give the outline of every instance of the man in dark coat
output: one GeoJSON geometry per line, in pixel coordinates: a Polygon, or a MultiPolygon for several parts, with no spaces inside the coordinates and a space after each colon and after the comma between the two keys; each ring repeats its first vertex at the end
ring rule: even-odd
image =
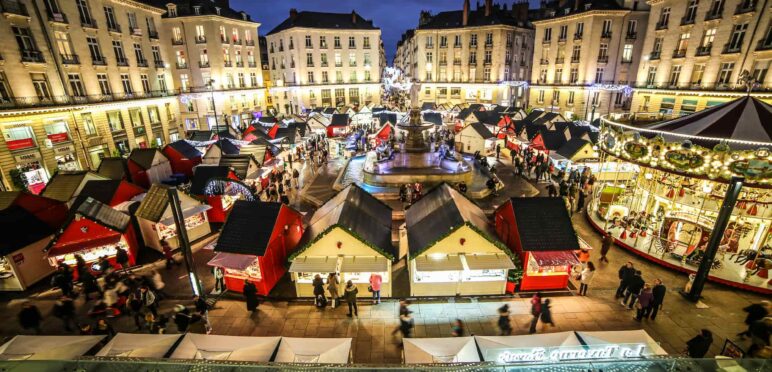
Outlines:
{"type": "Polygon", "coordinates": [[[628,262],[618,270],[618,276],[620,280],[620,284],[615,294],[615,298],[619,298],[623,296],[626,289],[630,281],[634,275],[636,270],[634,268],[632,262],[628,262]]]}
{"type": "Polygon", "coordinates": [[[129,257],[127,253],[124,249],[121,248],[117,248],[116,253],[116,262],[120,265],[122,270],[127,270],[129,261],[129,257]]]}
{"type": "Polygon", "coordinates": [[[706,329],[702,329],[700,334],[691,339],[686,343],[687,347],[687,353],[689,357],[694,358],[703,358],[708,352],[713,340],[712,337],[712,333],[706,329]]]}
{"type": "Polygon", "coordinates": [[[193,321],[193,319],[189,309],[183,305],[177,305],[175,308],[174,322],[176,325],[179,332],[183,333],[187,332],[189,326],[193,321]]]}
{"type": "Polygon", "coordinates": [[[41,322],[43,319],[41,314],[37,307],[30,302],[26,302],[22,307],[22,308],[18,315],[19,321],[22,328],[26,330],[30,329],[34,330],[36,334],[41,334],[41,322]]]}
{"type": "Polygon", "coordinates": [[[623,305],[627,304],[628,309],[632,309],[635,303],[645,284],[645,282],[641,276],[642,275],[641,271],[636,271],[634,276],[630,279],[623,302],[622,303],[623,305]]]}
{"type": "Polygon", "coordinates": [[[60,318],[63,322],[65,331],[70,332],[72,331],[71,325],[75,325],[75,307],[74,303],[72,299],[66,296],[62,296],[56,303],[54,306],[53,311],[54,316],[60,318]]]}
{"type": "Polygon", "coordinates": [[[252,283],[245,279],[245,285],[244,283],[243,293],[245,297],[247,310],[253,313],[257,309],[258,305],[258,301],[257,292],[256,286],[252,283]]]}
{"type": "Polygon", "coordinates": [[[745,336],[751,336],[750,328],[753,323],[764,318],[769,315],[770,305],[770,301],[761,301],[760,303],[752,304],[742,309],[748,314],[745,320],[745,324],[747,324],[749,328],[745,331],[738,334],[738,336],[744,337],[745,336]]]}
{"type": "Polygon", "coordinates": [[[606,257],[607,253],[609,252],[615,241],[614,237],[612,235],[611,231],[607,231],[602,241],[601,252],[600,251],[601,256],[599,260],[600,262],[604,262],[608,263],[609,262],[607,258],[606,257]]]}
{"type": "Polygon", "coordinates": [[[73,293],[73,288],[72,277],[66,270],[66,266],[60,265],[51,280],[52,286],[58,287],[62,292],[63,296],[71,297],[73,293]]]}
{"type": "Polygon", "coordinates": [[[665,295],[666,295],[666,288],[660,279],[656,279],[654,283],[656,283],[652,289],[653,298],[652,303],[652,307],[650,317],[651,320],[655,320],[657,314],[660,308],[662,307],[665,295]]]}

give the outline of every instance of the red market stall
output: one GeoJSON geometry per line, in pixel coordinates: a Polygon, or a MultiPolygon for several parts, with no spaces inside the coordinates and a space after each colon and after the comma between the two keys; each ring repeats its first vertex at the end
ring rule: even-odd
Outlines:
{"type": "Polygon", "coordinates": [[[499,236],[515,254],[519,255],[523,264],[523,276],[519,290],[529,291],[567,288],[572,266],[580,264],[573,251],[580,249],[580,245],[564,202],[562,198],[534,197],[532,198],[512,198],[495,211],[496,232],[499,236]]]}
{"type": "Polygon", "coordinates": [[[303,234],[302,215],[293,209],[280,203],[252,201],[237,201],[224,226],[215,247],[216,256],[207,264],[225,270],[225,285],[228,290],[242,293],[245,279],[255,284],[260,295],[267,295],[287,270],[285,265],[289,251],[295,247],[303,234]]]}
{"type": "Polygon", "coordinates": [[[348,127],[350,123],[350,117],[346,114],[333,114],[330,123],[327,127],[327,137],[331,138],[334,137],[341,137],[345,136],[348,131],[348,127]]]}
{"type": "Polygon", "coordinates": [[[173,172],[191,177],[193,173],[193,168],[202,163],[202,153],[188,142],[184,140],[179,140],[166,145],[162,151],[170,161],[173,172]]]}
{"type": "Polygon", "coordinates": [[[235,189],[239,187],[231,184],[240,182],[238,176],[229,167],[223,166],[216,166],[202,165],[196,167],[191,181],[190,194],[204,200],[212,208],[207,211],[207,217],[210,223],[223,223],[235,202],[240,197],[240,193],[235,189]]]}
{"type": "Polygon", "coordinates": [[[21,208],[33,215],[38,219],[54,229],[60,228],[67,219],[68,209],[67,205],[63,202],[24,191],[9,191],[7,192],[0,192],[0,210],[4,210],[16,206],[21,208]]]}
{"type": "Polygon", "coordinates": [[[160,150],[153,148],[146,149],[137,148],[132,151],[128,159],[127,166],[133,182],[141,187],[148,188],[153,184],[162,182],[170,179],[172,175],[172,170],[170,161],[160,150]]]}
{"type": "Polygon", "coordinates": [[[124,180],[91,180],[86,183],[73,204],[73,209],[77,209],[78,206],[89,197],[94,199],[111,207],[115,207],[124,202],[130,201],[133,198],[145,192],[145,189],[124,180]]]}
{"type": "Polygon", "coordinates": [[[75,266],[75,254],[81,255],[89,265],[95,264],[102,256],[106,256],[114,266],[117,248],[122,248],[128,253],[130,265],[135,265],[138,249],[136,236],[128,215],[92,198],[87,198],[70,215],[69,219],[57,234],[47,248],[47,256],[51,265],[56,266],[60,261],[70,266],[75,266]]]}

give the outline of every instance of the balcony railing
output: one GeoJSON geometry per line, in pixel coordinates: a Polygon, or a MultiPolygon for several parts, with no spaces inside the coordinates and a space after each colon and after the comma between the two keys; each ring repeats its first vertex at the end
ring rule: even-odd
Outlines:
{"type": "Polygon", "coordinates": [[[257,67],[256,66],[256,62],[249,62],[248,65],[248,67],[253,68],[257,67]]]}
{"type": "Polygon", "coordinates": [[[62,54],[61,56],[63,65],[64,64],[69,64],[73,65],[76,64],[80,64],[79,58],[78,55],[72,54],[73,55],[66,54],[62,54]]]}
{"type": "Polygon", "coordinates": [[[720,8],[715,10],[713,10],[708,12],[705,17],[705,21],[707,21],[722,18],[723,16],[723,7],[720,8]]]}
{"type": "Polygon", "coordinates": [[[737,5],[736,9],[734,14],[737,15],[747,13],[754,12],[756,7],[756,1],[742,1],[741,3],[737,5]]]}
{"type": "Polygon", "coordinates": [[[328,62],[321,62],[321,67],[328,67],[328,62]]]}
{"type": "Polygon", "coordinates": [[[96,20],[92,18],[88,18],[90,19],[81,19],[81,26],[84,28],[96,29],[98,28],[96,20]]]}
{"type": "Polygon", "coordinates": [[[137,27],[130,27],[130,32],[132,36],[142,36],[143,33],[141,28],[137,27]]]}
{"type": "Polygon", "coordinates": [[[560,58],[556,58],[555,63],[558,64],[563,64],[565,62],[565,58],[563,57],[558,57],[560,58]]]}
{"type": "Polygon", "coordinates": [[[224,67],[232,67],[232,65],[233,65],[231,61],[225,61],[224,63],[224,67]]]}
{"type": "MultiPolygon", "coordinates": [[[[559,37],[558,40],[559,43],[565,43],[567,40],[567,36],[565,35],[563,35],[559,37]]],[[[507,46],[511,47],[511,42],[510,45],[507,46]]]]}
{"type": "Polygon", "coordinates": [[[54,22],[66,24],[68,23],[68,19],[64,13],[54,13],[49,11],[48,14],[48,20],[52,22],[54,22]]]}
{"type": "Polygon", "coordinates": [[[2,12],[7,14],[16,15],[27,17],[29,17],[29,14],[27,10],[26,5],[18,2],[10,1],[6,0],[2,0],[0,3],[0,8],[2,12]]]}
{"type": "Polygon", "coordinates": [[[116,23],[112,24],[108,22],[107,29],[108,27],[108,31],[112,32],[121,33],[122,31],[121,27],[120,25],[116,23]]]}
{"type": "Polygon", "coordinates": [[[729,54],[740,53],[742,48],[741,43],[738,43],[738,45],[731,45],[730,43],[726,43],[722,51],[722,54],[729,54]]]}
{"type": "Polygon", "coordinates": [[[604,32],[601,34],[601,38],[604,39],[610,39],[612,36],[612,32],[610,31],[606,32],[604,32]]]}
{"type": "Polygon", "coordinates": [[[116,60],[116,64],[119,66],[128,66],[129,64],[128,59],[124,57],[117,57],[116,60]]]}
{"type": "Polygon", "coordinates": [[[598,63],[607,63],[609,59],[608,55],[604,55],[606,56],[598,56],[598,63]]]}
{"type": "Polygon", "coordinates": [[[156,31],[148,31],[148,38],[151,39],[155,39],[155,40],[159,39],[159,33],[156,31]]]}
{"type": "Polygon", "coordinates": [[[655,30],[664,30],[668,28],[668,22],[666,21],[661,21],[655,24],[655,30]]]}
{"type": "Polygon", "coordinates": [[[545,65],[549,64],[549,60],[544,58],[540,59],[540,65],[545,65]]]}
{"type": "Polygon", "coordinates": [[[255,45],[255,41],[252,39],[248,40],[246,40],[245,43],[246,46],[253,46],[255,45]]]}
{"type": "MultiPolygon", "coordinates": [[[[659,83],[643,82],[639,84],[634,83],[630,85],[636,88],[669,90],[684,90],[707,91],[723,91],[740,92],[747,91],[747,87],[741,84],[734,84],[718,82],[708,83],[701,83],[671,84],[668,81],[659,83]]],[[[772,87],[763,85],[752,88],[752,92],[768,92],[772,91],[772,87]]]]}
{"type": "Polygon", "coordinates": [[[469,48],[475,48],[479,45],[475,42],[470,42],[469,44],[469,48]]]}
{"type": "Polygon", "coordinates": [[[243,61],[238,61],[240,62],[236,62],[236,67],[243,67],[244,65],[243,61]]]}
{"type": "MultiPolygon", "coordinates": [[[[238,39],[240,40],[235,40],[233,41],[233,45],[242,45],[242,40],[238,39]]],[[[291,44],[289,49],[292,50],[293,48],[293,47],[291,44]]]]}
{"type": "Polygon", "coordinates": [[[4,109],[13,108],[29,108],[72,105],[100,103],[164,97],[174,96],[180,93],[176,91],[159,90],[142,93],[132,93],[130,94],[122,93],[76,96],[72,96],[68,95],[64,96],[40,97],[35,96],[27,97],[11,97],[9,100],[0,100],[0,108],[4,109]]]}
{"type": "Polygon", "coordinates": [[[177,62],[176,65],[177,68],[180,69],[186,69],[188,68],[188,64],[185,62],[177,62]]]}
{"type": "Polygon", "coordinates": [[[33,50],[22,50],[21,53],[21,58],[22,62],[42,63],[45,62],[43,55],[41,51],[33,50]]]}
{"type": "Polygon", "coordinates": [[[686,49],[678,49],[674,50],[672,58],[684,58],[686,55],[686,49]]]}
{"type": "Polygon", "coordinates": [[[652,51],[649,56],[649,60],[659,60],[661,52],[659,51],[652,51]]]}
{"type": "Polygon", "coordinates": [[[758,41],[756,49],[758,51],[768,50],[772,49],[772,39],[768,38],[767,39],[763,39],[758,41]]]}
{"type": "Polygon", "coordinates": [[[570,62],[573,63],[578,63],[580,62],[580,58],[578,57],[572,57],[570,62]]]}
{"type": "Polygon", "coordinates": [[[92,56],[92,65],[99,66],[105,66],[107,63],[107,61],[105,57],[103,56],[92,56]]]}
{"type": "Polygon", "coordinates": [[[583,37],[583,33],[575,33],[574,36],[574,40],[581,40],[583,37]]]}
{"type": "Polygon", "coordinates": [[[624,64],[630,64],[634,61],[631,59],[622,58],[621,63],[624,64]]]}
{"type": "Polygon", "coordinates": [[[135,126],[132,128],[135,136],[140,136],[146,134],[146,129],[144,126],[140,125],[139,126],[135,126]]]}
{"type": "Polygon", "coordinates": [[[703,46],[699,46],[696,51],[695,54],[695,56],[706,56],[710,55],[712,47],[712,45],[708,44],[710,45],[703,46]]]}
{"type": "Polygon", "coordinates": [[[148,60],[143,58],[144,59],[138,59],[137,62],[137,66],[140,67],[149,67],[148,60]]]}
{"type": "Polygon", "coordinates": [[[493,42],[486,42],[485,44],[485,48],[492,48],[493,46],[493,42]]]}
{"type": "Polygon", "coordinates": [[[695,18],[696,18],[694,14],[690,14],[692,15],[688,15],[681,18],[681,25],[690,25],[695,23],[695,18]]]}
{"type": "Polygon", "coordinates": [[[173,46],[174,45],[182,45],[184,44],[184,40],[181,38],[173,38],[171,42],[173,46]]]}
{"type": "Polygon", "coordinates": [[[195,42],[197,44],[202,44],[206,43],[207,39],[206,36],[201,35],[196,37],[195,42]]]}
{"type": "Polygon", "coordinates": [[[637,37],[637,32],[628,32],[625,37],[626,40],[635,40],[637,37]]]}
{"type": "Polygon", "coordinates": [[[200,68],[209,68],[210,66],[210,62],[208,61],[199,61],[199,63],[198,63],[200,68]]]}
{"type": "Polygon", "coordinates": [[[164,61],[162,60],[154,60],[154,64],[156,68],[165,68],[166,66],[164,61]]]}
{"type": "Polygon", "coordinates": [[[551,38],[544,38],[542,41],[543,44],[550,44],[551,42],[551,38]]]}

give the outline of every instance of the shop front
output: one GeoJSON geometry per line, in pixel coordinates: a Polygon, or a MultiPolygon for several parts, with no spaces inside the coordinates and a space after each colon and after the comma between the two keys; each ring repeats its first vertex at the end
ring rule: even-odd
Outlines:
{"type": "Polygon", "coordinates": [[[524,264],[520,290],[525,291],[548,290],[558,290],[567,288],[572,267],[580,263],[573,252],[581,247],[563,199],[556,197],[535,197],[531,198],[512,198],[495,211],[496,232],[514,254],[518,255],[524,264]]]}
{"type": "Polygon", "coordinates": [[[593,197],[589,205],[587,216],[592,225],[601,231],[610,232],[620,246],[669,268],[688,273],[696,272],[702,260],[732,177],[744,177],[737,203],[732,210],[727,227],[722,233],[716,257],[711,266],[709,280],[762,293],[772,294],[772,283],[769,272],[772,268],[772,157],[769,151],[772,141],[762,128],[768,124],[755,107],[771,109],[769,105],[751,98],[743,98],[706,109],[695,114],[664,122],[644,130],[631,127],[607,117],[602,118],[601,135],[602,163],[636,164],[632,177],[609,177],[596,184],[593,197]],[[707,131],[724,134],[723,138],[699,136],[707,131]]]}
{"type": "Polygon", "coordinates": [[[392,295],[391,263],[397,255],[391,240],[391,208],[381,202],[358,186],[352,185],[343,190],[317,210],[314,213],[296,250],[290,255],[290,270],[298,297],[313,297],[313,287],[311,283],[317,274],[326,280],[329,273],[338,273],[340,284],[350,280],[357,286],[361,296],[368,294],[369,279],[372,274],[380,275],[382,279],[381,297],[388,297],[392,295]]]}
{"type": "Polygon", "coordinates": [[[444,183],[430,191],[405,212],[408,243],[411,296],[444,296],[505,294],[509,271],[517,268],[517,260],[497,238],[494,228],[489,223],[483,211],[474,203],[448,185],[444,183]]]}
{"type": "MultiPolygon", "coordinates": [[[[161,241],[165,240],[172,249],[177,249],[180,245],[177,234],[177,230],[166,186],[154,184],[144,197],[135,213],[145,245],[158,251],[163,252],[161,241]]],[[[178,194],[188,240],[192,242],[211,233],[208,221],[206,211],[211,208],[183,192],[178,194]]]]}
{"type": "Polygon", "coordinates": [[[26,186],[29,191],[34,194],[38,194],[42,192],[49,180],[49,175],[45,167],[44,168],[42,157],[38,149],[22,151],[13,155],[16,163],[16,168],[19,172],[19,176],[26,186]]]}
{"type": "Polygon", "coordinates": [[[255,284],[259,294],[267,296],[286,271],[287,256],[301,238],[303,231],[301,214],[284,204],[253,201],[237,201],[222,230],[214,250],[216,254],[214,258],[208,262],[209,266],[221,268],[224,272],[224,282],[227,289],[236,292],[242,292],[246,280],[255,284]]]}

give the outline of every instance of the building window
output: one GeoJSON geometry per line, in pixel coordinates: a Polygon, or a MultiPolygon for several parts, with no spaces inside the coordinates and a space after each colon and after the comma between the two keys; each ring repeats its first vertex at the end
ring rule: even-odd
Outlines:
{"type": "Polygon", "coordinates": [[[492,81],[491,78],[491,68],[489,67],[485,67],[483,71],[483,80],[486,81],[492,81]]]}
{"type": "Polygon", "coordinates": [[[85,89],[81,80],[81,76],[76,73],[68,74],[68,78],[70,85],[71,90],[71,94],[75,97],[82,97],[86,95],[85,89]]]}
{"type": "Polygon", "coordinates": [[[328,83],[329,81],[328,72],[326,71],[322,71],[322,83],[328,83]]]}
{"type": "Polygon", "coordinates": [[[370,49],[371,47],[370,41],[370,37],[364,37],[363,40],[363,48],[366,49],[370,49]]]}
{"type": "Polygon", "coordinates": [[[671,8],[669,7],[665,7],[661,10],[657,26],[659,28],[667,28],[667,27],[669,23],[669,18],[671,10],[671,8]]]}
{"type": "Polygon", "coordinates": [[[151,90],[149,82],[148,75],[144,74],[143,73],[140,77],[141,83],[143,90],[144,93],[149,93],[151,90]]]}
{"type": "Polygon", "coordinates": [[[581,39],[583,35],[584,23],[582,22],[580,22],[576,24],[575,40],[576,39],[581,39]]]}
{"type": "Polygon", "coordinates": [[[307,81],[309,84],[313,84],[315,83],[314,76],[314,72],[310,71],[308,71],[307,74],[307,81]]]}
{"type": "Polygon", "coordinates": [[[111,7],[107,6],[103,7],[105,15],[108,30],[120,32],[121,31],[116,19],[114,11],[115,10],[111,7]]]}
{"type": "Polygon", "coordinates": [[[348,46],[350,50],[356,48],[355,37],[351,36],[350,36],[348,40],[349,40],[348,46]]]}
{"type": "Polygon", "coordinates": [[[364,81],[366,82],[370,82],[371,80],[371,74],[369,70],[365,70],[364,73],[364,81]]]}
{"type": "Polygon", "coordinates": [[[470,47],[476,47],[477,45],[477,34],[471,34],[470,37],[470,47]]]}
{"type": "Polygon", "coordinates": [[[339,36],[334,36],[334,48],[336,49],[340,49],[341,47],[341,41],[339,36]]]}
{"type": "Polygon", "coordinates": [[[488,50],[486,50],[484,56],[484,63],[487,64],[491,64],[492,62],[492,51],[488,50]]]}
{"type": "Polygon", "coordinates": [[[597,69],[596,67],[595,82],[596,83],[602,83],[603,81],[604,68],[602,67],[598,67],[597,69]]]}
{"type": "Polygon", "coordinates": [[[657,68],[654,66],[650,66],[648,69],[646,81],[647,86],[648,85],[652,85],[655,83],[657,68]]]}
{"type": "Polygon", "coordinates": [[[729,84],[734,67],[734,63],[732,62],[726,62],[721,64],[720,69],[718,81],[719,84],[729,84]]]}
{"type": "Polygon", "coordinates": [[[111,111],[106,114],[108,122],[111,132],[119,131],[124,129],[124,124],[121,113],[120,111],[111,111]]]}
{"type": "Polygon", "coordinates": [[[135,57],[139,66],[147,66],[147,62],[144,56],[144,54],[140,44],[134,44],[135,57]]]}
{"type": "Polygon", "coordinates": [[[111,94],[111,90],[107,74],[101,73],[97,75],[97,79],[101,94],[104,95],[109,95],[111,94]]]}
{"type": "Polygon", "coordinates": [[[570,84],[576,84],[578,81],[578,68],[571,68],[570,73],[570,84]]]}
{"type": "Polygon", "coordinates": [[[689,32],[684,32],[680,34],[680,35],[678,43],[676,50],[677,53],[681,53],[685,54],[686,50],[688,46],[688,42],[691,36],[689,32]]]}
{"type": "Polygon", "coordinates": [[[91,113],[82,113],[81,116],[81,120],[83,124],[84,131],[87,136],[93,136],[98,134],[97,130],[92,117],[91,113]]]}
{"type": "Polygon", "coordinates": [[[678,84],[680,77],[681,69],[681,65],[672,65],[671,68],[669,82],[669,86],[673,87],[678,85],[678,84]]]}
{"type": "Polygon", "coordinates": [[[176,5],[172,4],[168,4],[167,7],[168,16],[171,17],[177,17],[177,10],[176,5]]]}
{"type": "Polygon", "coordinates": [[[572,63],[578,62],[580,60],[581,56],[581,46],[579,45],[574,45],[572,50],[572,54],[571,59],[572,59],[572,63]]]}
{"type": "Polygon", "coordinates": [[[41,100],[50,100],[52,96],[51,95],[50,87],[46,75],[42,73],[32,73],[30,75],[35,92],[37,97],[41,100]]]}
{"type": "Polygon", "coordinates": [[[158,90],[161,92],[167,92],[167,87],[166,80],[164,76],[165,75],[158,75],[157,78],[158,90]]]}
{"type": "Polygon", "coordinates": [[[427,36],[425,39],[425,48],[430,49],[434,48],[433,47],[433,37],[431,36],[427,36]]]}
{"type": "Polygon", "coordinates": [[[599,102],[599,92],[596,91],[592,93],[592,97],[591,104],[594,106],[598,106],[599,102]]]}
{"type": "Polygon", "coordinates": [[[543,90],[539,90],[539,92],[537,102],[539,103],[543,103],[544,101],[545,91],[543,90]]]}
{"type": "Polygon", "coordinates": [[[326,42],[326,37],[324,36],[320,36],[319,41],[320,39],[320,48],[327,48],[328,46],[326,42]]]}
{"type": "Polygon", "coordinates": [[[567,105],[573,105],[574,103],[575,96],[575,92],[572,90],[570,90],[568,94],[567,105]]]}
{"type": "Polygon", "coordinates": [[[104,58],[101,51],[98,41],[95,37],[87,37],[87,43],[92,61],[95,64],[104,64],[104,58]]]}
{"type": "Polygon", "coordinates": [[[754,80],[760,84],[764,84],[768,70],[772,61],[768,60],[755,61],[753,70],[753,74],[754,80]]]}
{"type": "Polygon", "coordinates": [[[485,45],[488,46],[492,46],[493,44],[493,33],[486,33],[485,45]]]}
{"type": "MultiPolygon", "coordinates": [[[[546,42],[550,42],[551,40],[552,29],[550,28],[545,28],[544,31],[544,36],[543,41],[546,42]]],[[[487,44],[487,39],[486,42],[487,44]]]]}
{"type": "Polygon", "coordinates": [[[554,82],[557,83],[561,83],[562,81],[562,77],[563,69],[561,68],[556,68],[555,71],[554,78],[554,82]]]}
{"type": "Polygon", "coordinates": [[[748,26],[747,22],[742,24],[735,24],[733,30],[728,47],[728,51],[738,51],[742,48],[743,40],[748,26]]]}
{"type": "Polygon", "coordinates": [[[117,64],[121,66],[126,66],[128,65],[128,61],[125,56],[122,44],[123,43],[119,40],[113,40],[112,43],[113,48],[116,59],[117,64]]]}
{"type": "Polygon", "coordinates": [[[712,46],[717,30],[714,26],[713,28],[705,29],[701,43],[702,48],[708,48],[712,46]]]}
{"type": "Polygon", "coordinates": [[[690,81],[693,86],[700,86],[702,83],[702,81],[705,69],[705,64],[697,64],[693,66],[692,75],[690,81]]]}
{"type": "Polygon", "coordinates": [[[633,44],[625,44],[624,46],[622,58],[622,62],[624,62],[628,63],[632,62],[633,52],[633,44]]]}
{"type": "Polygon", "coordinates": [[[343,76],[342,71],[336,71],[336,83],[343,83],[343,76]]]}
{"type": "Polygon", "coordinates": [[[126,94],[132,94],[133,90],[130,79],[128,74],[122,74],[120,75],[121,79],[121,82],[123,89],[126,94]]]}
{"type": "Polygon", "coordinates": [[[628,38],[633,38],[636,36],[637,32],[637,20],[629,20],[627,24],[627,30],[626,34],[628,38]]]}
{"type": "Polygon", "coordinates": [[[12,98],[12,94],[10,89],[8,83],[5,73],[0,72],[0,103],[10,103],[12,98]]]}
{"type": "Polygon", "coordinates": [[[308,50],[309,49],[313,48],[311,37],[310,35],[306,35],[305,38],[305,46],[308,50]]]}
{"type": "Polygon", "coordinates": [[[612,20],[608,19],[607,19],[603,21],[602,30],[602,35],[607,36],[611,34],[612,30],[612,20]]]}

